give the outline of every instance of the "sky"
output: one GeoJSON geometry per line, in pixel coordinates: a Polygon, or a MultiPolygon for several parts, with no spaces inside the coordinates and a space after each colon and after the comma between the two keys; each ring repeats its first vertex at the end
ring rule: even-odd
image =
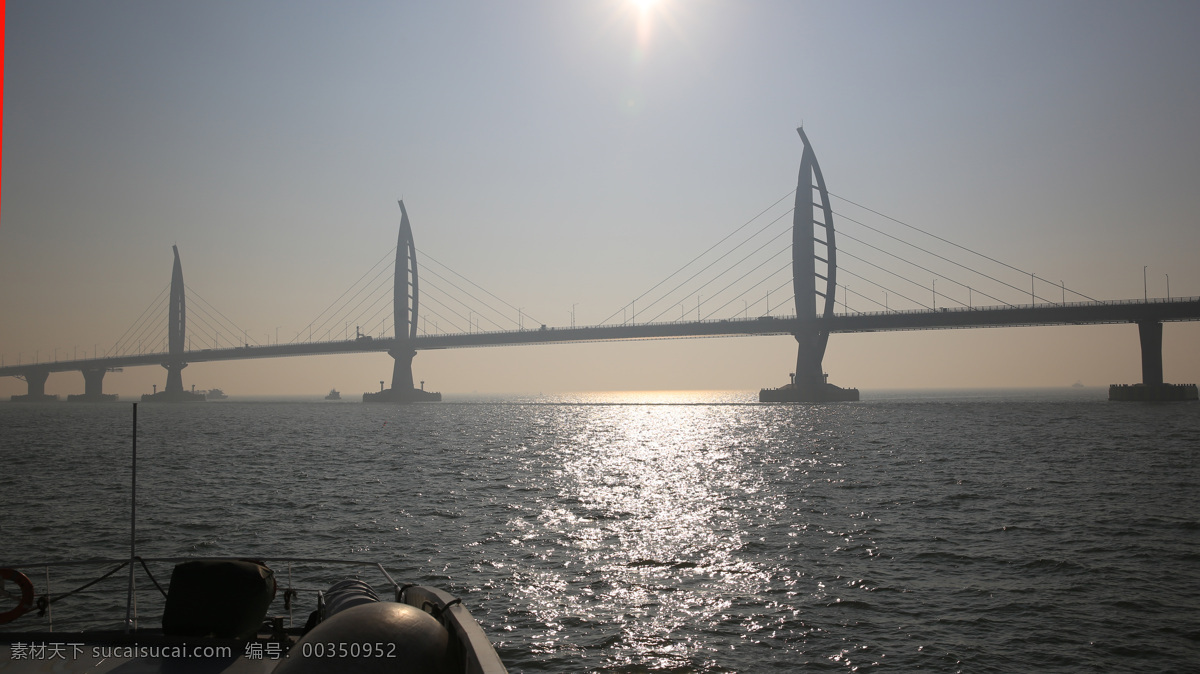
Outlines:
{"type": "MultiPolygon", "coordinates": [[[[187,284],[259,343],[291,340],[394,246],[404,198],[418,248],[521,311],[519,320],[564,326],[598,324],[794,188],[802,147],[795,128],[805,126],[831,192],[987,255],[1044,280],[1037,295],[1053,299],[1055,284],[1099,300],[1200,294],[1200,131],[1200,4],[1181,2],[757,2],[660,0],[643,7],[627,0],[476,2],[73,2],[9,0],[6,11],[2,201],[0,205],[0,353],[5,363],[82,357],[117,341],[170,281],[172,244],[179,247],[187,284]]],[[[414,377],[445,393],[526,393],[601,390],[749,390],[786,383],[795,362],[795,340],[783,336],[423,351],[414,360],[414,377]]],[[[831,382],[860,389],[1101,385],[1141,381],[1136,326],[1112,325],[833,335],[824,362],[831,382]]],[[[314,395],[335,387],[352,397],[390,378],[391,358],[383,353],[190,365],[184,386],[223,389],[231,395],[314,395]]],[[[1165,379],[1179,384],[1200,381],[1200,324],[1170,323],[1164,329],[1165,379]]],[[[105,376],[104,391],[133,397],[165,382],[165,369],[141,366],[105,376]]],[[[51,374],[47,393],[82,393],[79,373],[51,374]]],[[[0,377],[0,397],[26,392],[24,381],[0,377]]]]}

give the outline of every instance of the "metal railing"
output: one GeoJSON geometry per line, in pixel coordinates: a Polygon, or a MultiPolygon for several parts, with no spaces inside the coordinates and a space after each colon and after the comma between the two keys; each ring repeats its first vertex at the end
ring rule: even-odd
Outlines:
{"type": "MultiPolygon", "coordinates": [[[[85,597],[78,611],[71,611],[59,619],[61,629],[65,625],[73,630],[96,628],[103,624],[113,625],[123,621],[125,616],[116,614],[117,604],[97,598],[122,592],[126,592],[125,615],[132,616],[132,622],[125,622],[125,629],[136,629],[139,618],[139,604],[160,610],[166,591],[150,569],[149,564],[174,564],[196,561],[250,560],[268,565],[276,574],[277,587],[282,589],[272,601],[272,610],[279,602],[288,615],[289,627],[293,625],[292,599],[302,592],[312,593],[317,596],[340,578],[329,578],[324,586],[316,586],[316,575],[322,571],[310,571],[297,583],[293,581],[293,564],[359,568],[377,572],[381,578],[378,582],[388,588],[397,602],[403,588],[379,561],[294,557],[227,556],[148,557],[114,558],[60,561],[39,561],[0,565],[0,568],[29,571],[28,576],[35,587],[36,617],[44,619],[37,627],[53,632],[55,628],[54,608],[60,601],[78,594],[85,597]],[[145,601],[145,594],[150,588],[137,589],[133,572],[120,587],[91,589],[131,565],[142,568],[143,574],[158,591],[150,594],[152,601],[145,601]],[[77,567],[104,567],[117,565],[100,576],[63,573],[52,579],[51,571],[77,567]],[[93,612],[105,608],[114,612],[111,617],[98,617],[93,612]],[[286,564],[286,569],[271,567],[270,564],[286,564]],[[74,588],[56,591],[55,588],[74,588]],[[279,576],[286,571],[286,579],[279,576]],[[80,618],[76,613],[86,614],[80,618]]],[[[13,620],[9,625],[21,628],[28,615],[13,620]]]]}

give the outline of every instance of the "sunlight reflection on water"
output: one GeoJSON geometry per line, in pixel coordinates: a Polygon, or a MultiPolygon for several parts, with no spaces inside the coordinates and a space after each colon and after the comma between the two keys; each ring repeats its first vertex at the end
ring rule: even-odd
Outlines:
{"type": "Polygon", "coordinates": [[[547,628],[537,639],[549,650],[557,647],[564,621],[583,620],[594,624],[594,646],[608,644],[616,665],[635,663],[653,667],[694,663],[705,644],[670,637],[681,625],[719,627],[733,597],[759,594],[765,587],[766,575],[759,565],[739,554],[751,524],[739,513],[764,485],[758,470],[748,465],[741,442],[737,409],[726,406],[665,407],[608,405],[582,408],[570,425],[574,433],[555,448],[550,481],[558,492],[536,520],[542,535],[552,538],[549,542],[536,535],[524,542],[532,553],[558,557],[555,547],[568,548],[562,556],[576,561],[577,568],[542,567],[523,580],[529,608],[547,628]]]}
{"type": "Polygon", "coordinates": [[[758,402],[756,393],[745,391],[665,390],[661,391],[630,391],[586,392],[553,396],[558,402],[572,404],[620,405],[703,405],[750,404],[758,402]]]}

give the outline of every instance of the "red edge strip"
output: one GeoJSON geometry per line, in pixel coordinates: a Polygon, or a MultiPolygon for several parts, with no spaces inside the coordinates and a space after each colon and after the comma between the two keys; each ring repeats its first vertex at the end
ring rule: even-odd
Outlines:
{"type": "MultiPolygon", "coordinates": [[[[3,118],[4,62],[6,25],[5,21],[6,15],[6,5],[5,0],[0,0],[0,157],[3,153],[3,118]]],[[[2,195],[2,171],[0,171],[0,195],[2,195]]]]}

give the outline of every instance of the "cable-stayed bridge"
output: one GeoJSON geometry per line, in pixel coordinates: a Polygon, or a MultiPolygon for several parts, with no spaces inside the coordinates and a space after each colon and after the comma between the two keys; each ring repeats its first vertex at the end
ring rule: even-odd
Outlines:
{"type": "Polygon", "coordinates": [[[116,399],[102,392],[105,373],[126,367],[160,365],[168,369],[164,390],[144,397],[148,400],[204,399],[183,387],[182,370],[190,363],[346,353],[387,352],[395,359],[391,388],[363,396],[365,400],[416,401],[440,398],[413,386],[412,359],[420,350],[491,346],[698,337],[793,335],[798,343],[797,362],[787,385],[761,391],[762,400],[795,401],[855,400],[859,392],[828,384],[821,364],[829,337],[833,333],[1012,326],[1137,323],[1141,340],[1142,386],[1112,388],[1112,396],[1152,398],[1195,397],[1195,386],[1175,387],[1163,383],[1162,330],[1163,322],[1200,320],[1200,298],[1169,298],[1150,300],[1100,301],[884,215],[829,192],[811,146],[802,128],[803,152],[797,189],[595,326],[563,327],[546,326],[423,252],[421,267],[404,203],[397,246],[332,303],[290,343],[259,343],[186,285],[177,249],[170,283],[113,347],[90,357],[0,366],[0,375],[25,379],[29,392],[13,400],[51,400],[44,387],[51,372],[81,371],[86,391],[70,400],[116,399]],[[842,228],[835,231],[831,197],[926,238],[920,244],[839,212],[842,228]],[[773,218],[772,210],[794,194],[794,207],[773,218]],[[858,227],[854,235],[844,230],[846,222],[858,227]],[[1020,287],[1014,277],[1024,278],[1028,285],[1020,287]]]}

